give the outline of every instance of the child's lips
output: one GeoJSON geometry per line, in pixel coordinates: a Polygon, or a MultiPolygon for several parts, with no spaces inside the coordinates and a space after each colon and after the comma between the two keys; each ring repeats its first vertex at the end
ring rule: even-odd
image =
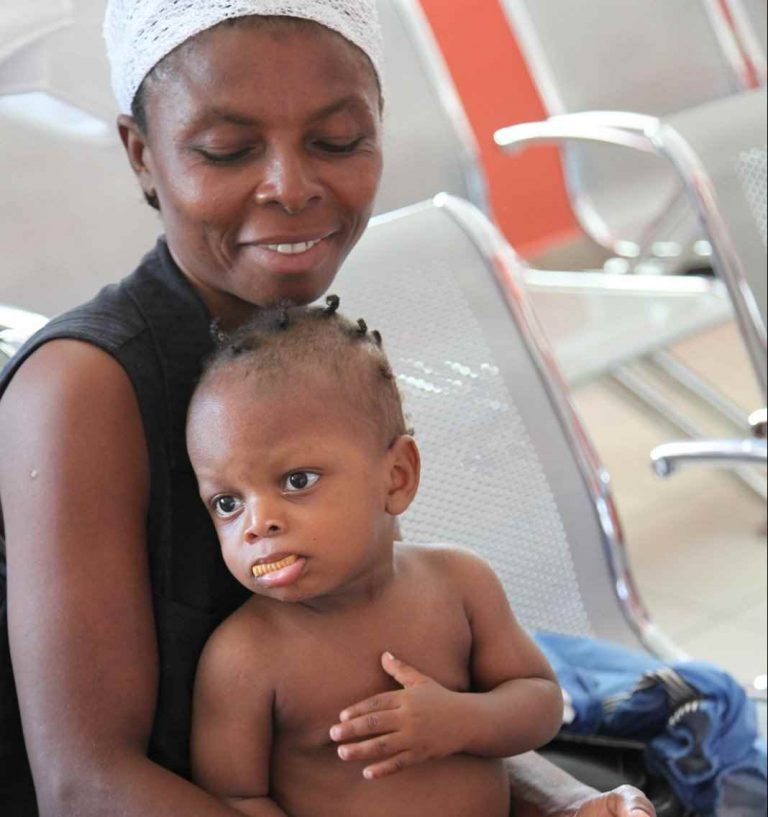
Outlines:
{"type": "Polygon", "coordinates": [[[291,554],[256,563],[252,566],[251,571],[255,579],[260,585],[270,587],[281,587],[291,584],[300,578],[306,564],[307,559],[296,554],[291,554]]]}
{"type": "Polygon", "coordinates": [[[254,577],[259,578],[273,572],[278,571],[295,563],[299,557],[294,553],[289,555],[279,555],[270,557],[266,560],[260,561],[253,565],[251,569],[254,577]]]}

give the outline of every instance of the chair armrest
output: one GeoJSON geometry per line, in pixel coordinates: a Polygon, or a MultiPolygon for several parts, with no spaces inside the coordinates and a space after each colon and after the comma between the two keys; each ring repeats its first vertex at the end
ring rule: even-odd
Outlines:
{"type": "Polygon", "coordinates": [[[622,112],[586,112],[578,114],[571,114],[555,116],[543,121],[522,123],[502,128],[495,132],[494,141],[504,152],[513,153],[529,145],[539,143],[555,143],[565,141],[588,141],[621,146],[634,149],[645,153],[657,153],[646,135],[659,125],[657,118],[622,112]]]}
{"type": "Polygon", "coordinates": [[[756,411],[751,414],[748,419],[749,424],[753,432],[754,437],[760,439],[766,439],[768,436],[768,411],[764,408],[756,411]]]}
{"type": "Polygon", "coordinates": [[[668,443],[655,447],[650,454],[653,467],[658,476],[667,477],[681,465],[691,463],[713,463],[717,464],[746,463],[765,465],[767,458],[766,440],[694,440],[668,443]]]}

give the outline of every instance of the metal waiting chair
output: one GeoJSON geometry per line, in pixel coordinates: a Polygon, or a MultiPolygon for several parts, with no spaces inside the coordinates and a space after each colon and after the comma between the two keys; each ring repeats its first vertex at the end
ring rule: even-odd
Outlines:
{"type": "Polygon", "coordinates": [[[764,0],[724,0],[743,50],[755,73],[755,79],[761,84],[765,84],[768,77],[768,67],[766,63],[766,56],[768,49],[768,3],[764,0]]]}
{"type": "Polygon", "coordinates": [[[0,11],[0,93],[21,93],[37,89],[43,84],[47,75],[47,59],[45,51],[45,38],[52,33],[68,25],[72,19],[72,0],[6,0],[0,11]]]}
{"type": "Polygon", "coordinates": [[[442,194],[434,200],[377,217],[345,264],[334,285],[348,314],[361,314],[382,333],[424,453],[425,468],[422,489],[412,509],[403,517],[403,533],[408,540],[464,542],[494,563],[524,624],[531,628],[594,635],[649,650],[670,660],[681,653],[651,622],[636,591],[624,551],[620,524],[611,498],[608,479],[590,447],[523,290],[523,263],[483,214],[467,202],[442,194]]]}
{"type": "MultiPolygon", "coordinates": [[[[663,117],[745,90],[750,80],[749,69],[719,0],[654,0],[640,4],[634,0],[590,0],[573,4],[564,0],[503,0],[503,5],[550,116],[587,111],[622,110],[663,117]]],[[[674,173],[652,157],[620,151],[609,142],[603,145],[568,142],[562,146],[563,167],[573,209],[584,231],[615,256],[630,259],[656,259],[653,265],[666,270],[705,265],[706,245],[697,243],[696,225],[674,173]]]]}
{"type": "MultiPolygon", "coordinates": [[[[620,521],[611,496],[609,477],[599,463],[571,403],[569,393],[540,329],[524,285],[525,265],[489,220],[469,203],[441,193],[436,199],[376,218],[334,283],[346,313],[365,317],[370,326],[380,329],[424,457],[423,483],[413,505],[402,519],[403,539],[414,542],[452,542],[467,545],[488,559],[500,576],[521,622],[530,629],[598,637],[650,652],[669,662],[687,657],[651,620],[637,591],[625,551],[620,521]]],[[[598,787],[616,784],[606,769],[633,746],[568,744],[560,741],[547,749],[554,761],[598,787]]],[[[652,795],[659,815],[673,815],[680,806],[663,786],[652,795]]]]}
{"type": "Polygon", "coordinates": [[[474,134],[434,34],[418,0],[378,0],[384,37],[385,71],[384,145],[385,166],[376,204],[376,212],[381,213],[424,200],[443,190],[467,199],[488,213],[490,209],[485,179],[474,134]]]}
{"type": "Polygon", "coordinates": [[[0,370],[30,336],[40,329],[48,321],[43,316],[13,307],[0,305],[0,370]]]}
{"type": "MultiPolygon", "coordinates": [[[[470,203],[442,194],[434,200],[377,217],[341,271],[334,286],[348,315],[364,315],[370,326],[380,329],[423,454],[424,468],[420,493],[402,520],[403,539],[413,542],[449,542],[465,544],[489,560],[502,580],[521,622],[530,629],[599,637],[654,653],[671,662],[685,656],[650,620],[634,584],[609,483],[578,420],[525,293],[522,275],[526,268],[491,222],[470,203]]],[[[559,742],[546,749],[552,760],[594,786],[606,788],[628,780],[649,786],[640,759],[632,772],[616,758],[642,757],[638,744],[586,745],[559,742]]],[[[654,799],[659,815],[675,814],[675,802],[663,788],[654,799]]]]}
{"type": "MultiPolygon", "coordinates": [[[[633,149],[665,160],[682,184],[712,247],[714,268],[727,286],[743,338],[753,364],[755,374],[764,402],[767,396],[766,365],[768,358],[766,350],[766,88],[759,88],[698,107],[665,120],[636,114],[601,112],[552,117],[545,123],[516,126],[497,133],[498,144],[515,149],[533,142],[560,141],[609,141],[625,149],[633,149]]],[[[657,470],[662,474],[671,472],[674,461],[706,459],[765,462],[765,446],[757,443],[697,441],[654,451],[657,470]]],[[[680,382],[689,389],[699,389],[702,384],[686,374],[680,382]]]]}
{"type": "Polygon", "coordinates": [[[4,180],[0,206],[0,249],[14,264],[5,264],[0,281],[0,302],[51,315],[91,298],[102,286],[125,275],[154,242],[160,230],[158,218],[143,201],[114,127],[115,104],[111,99],[108,68],[99,25],[105,8],[102,0],[3,0],[0,21],[12,13],[29,23],[43,70],[39,74],[29,65],[13,73],[15,86],[3,86],[10,63],[0,60],[0,93],[14,91],[14,95],[0,96],[0,178],[4,180]]]}

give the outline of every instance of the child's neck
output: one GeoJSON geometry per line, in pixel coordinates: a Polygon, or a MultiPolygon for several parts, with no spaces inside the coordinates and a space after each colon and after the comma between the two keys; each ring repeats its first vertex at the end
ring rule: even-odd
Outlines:
{"type": "Polygon", "coordinates": [[[390,551],[387,557],[370,566],[362,573],[330,593],[300,602],[305,607],[315,612],[326,614],[334,612],[348,614],[356,609],[369,608],[387,594],[395,583],[396,573],[394,554],[390,551]]]}

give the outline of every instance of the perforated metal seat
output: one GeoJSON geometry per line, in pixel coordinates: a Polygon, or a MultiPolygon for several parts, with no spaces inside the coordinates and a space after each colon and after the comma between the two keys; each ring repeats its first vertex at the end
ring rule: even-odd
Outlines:
{"type": "Polygon", "coordinates": [[[497,570],[522,621],[527,627],[569,633],[589,633],[636,647],[641,644],[669,658],[679,653],[649,621],[634,589],[607,481],[569,404],[568,397],[520,287],[522,264],[490,222],[474,207],[453,197],[441,196],[434,201],[376,219],[344,267],[335,285],[346,313],[364,315],[371,326],[381,329],[424,455],[424,481],[417,500],[402,521],[405,539],[423,542],[448,541],[466,544],[487,557],[497,570]]]}

